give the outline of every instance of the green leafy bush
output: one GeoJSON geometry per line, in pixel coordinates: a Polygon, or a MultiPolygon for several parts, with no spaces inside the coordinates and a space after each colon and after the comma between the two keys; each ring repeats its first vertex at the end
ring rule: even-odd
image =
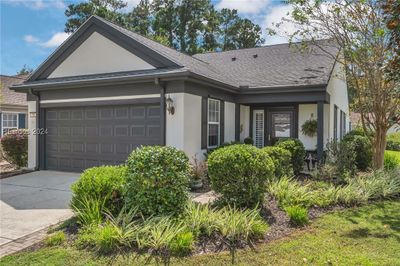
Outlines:
{"type": "Polygon", "coordinates": [[[301,206],[290,206],[286,208],[285,209],[290,219],[291,223],[297,226],[302,226],[306,225],[309,221],[308,216],[308,209],[301,206]]]}
{"type": "Polygon", "coordinates": [[[46,247],[47,246],[55,246],[60,245],[66,241],[66,236],[64,232],[60,231],[58,231],[48,236],[45,240],[46,247]]]}
{"type": "Polygon", "coordinates": [[[291,163],[291,153],[287,150],[284,149],[280,147],[272,146],[268,146],[263,148],[263,149],[272,159],[274,163],[275,167],[275,176],[279,178],[285,176],[291,176],[293,173],[293,167],[291,163]]]}
{"type": "Polygon", "coordinates": [[[392,151],[385,151],[384,158],[384,168],[389,170],[398,167],[400,167],[400,152],[392,151]]]}
{"type": "Polygon", "coordinates": [[[1,138],[2,153],[6,161],[18,167],[23,167],[27,166],[28,154],[28,131],[24,129],[14,130],[10,131],[1,138]]]}
{"type": "Polygon", "coordinates": [[[103,207],[112,212],[113,213],[118,213],[122,206],[122,190],[126,182],[127,168],[126,166],[102,166],[86,169],[81,175],[77,182],[71,186],[72,192],[72,198],[71,203],[74,207],[74,209],[79,209],[84,200],[89,198],[96,199],[102,199],[104,202],[103,207]]]}
{"type": "Polygon", "coordinates": [[[253,139],[250,137],[246,137],[244,140],[244,144],[246,144],[253,145],[254,143],[253,139]]]}
{"type": "Polygon", "coordinates": [[[125,188],[125,203],[130,207],[137,207],[139,211],[145,216],[166,214],[170,215],[182,213],[188,201],[188,189],[190,173],[190,168],[189,161],[185,153],[172,147],[150,146],[146,146],[133,151],[127,160],[128,170],[127,182],[125,188]]]}
{"type": "Polygon", "coordinates": [[[304,159],[306,155],[305,147],[301,141],[297,139],[281,139],[274,145],[280,147],[287,150],[291,153],[291,161],[293,168],[293,170],[296,175],[300,173],[300,172],[303,168],[304,163],[304,159]]]}
{"type": "Polygon", "coordinates": [[[327,144],[326,159],[325,163],[331,171],[328,179],[332,179],[338,183],[343,182],[343,180],[347,175],[354,176],[356,172],[357,168],[356,163],[356,159],[355,142],[351,141],[343,141],[339,142],[333,141],[327,144]]]}
{"type": "Polygon", "coordinates": [[[387,142],[386,149],[389,150],[396,151],[400,151],[400,132],[396,132],[398,133],[392,133],[387,136],[387,142]]]}
{"type": "Polygon", "coordinates": [[[346,142],[350,142],[353,144],[355,155],[355,163],[357,167],[357,169],[363,171],[367,170],[370,166],[372,162],[372,157],[373,155],[371,142],[369,141],[368,137],[364,136],[356,135],[346,135],[343,139],[342,141],[346,143],[346,142]]]}
{"type": "Polygon", "coordinates": [[[274,171],[274,165],[272,160],[266,152],[250,145],[245,145],[234,145],[223,148],[216,151],[211,154],[208,160],[208,168],[212,189],[221,195],[220,202],[238,207],[253,207],[262,202],[266,191],[266,183],[273,177],[274,171]]]}

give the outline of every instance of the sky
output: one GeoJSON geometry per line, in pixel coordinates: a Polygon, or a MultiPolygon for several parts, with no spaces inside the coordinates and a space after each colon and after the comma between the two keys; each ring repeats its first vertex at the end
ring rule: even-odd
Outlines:
{"type": "MultiPolygon", "coordinates": [[[[66,20],[64,13],[67,5],[83,1],[69,0],[0,0],[0,55],[1,59],[0,74],[7,75],[14,75],[25,65],[31,68],[35,69],[69,36],[63,31],[66,20]]],[[[211,0],[217,9],[226,8],[237,9],[240,16],[248,18],[262,27],[264,35],[268,26],[275,22],[279,22],[287,13],[290,9],[290,7],[283,5],[281,0],[211,0]]],[[[277,36],[263,36],[266,40],[265,45],[287,42],[285,38],[277,36]]],[[[125,11],[130,11],[140,0],[124,0],[129,3],[125,11]]],[[[287,25],[289,32],[291,27],[287,25]]]]}

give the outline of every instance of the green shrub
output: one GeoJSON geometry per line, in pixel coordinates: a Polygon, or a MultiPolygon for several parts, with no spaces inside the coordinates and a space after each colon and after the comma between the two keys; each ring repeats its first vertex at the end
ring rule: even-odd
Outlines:
{"type": "Polygon", "coordinates": [[[6,161],[18,167],[23,167],[27,166],[28,154],[28,130],[19,129],[10,131],[1,138],[2,153],[6,161]]]}
{"type": "Polygon", "coordinates": [[[105,205],[106,198],[93,198],[88,196],[84,196],[83,198],[78,201],[74,202],[71,206],[78,220],[78,223],[84,226],[89,226],[94,224],[97,225],[102,223],[104,219],[104,214],[107,210],[105,205]]]}
{"type": "Polygon", "coordinates": [[[223,148],[216,151],[211,154],[208,160],[208,170],[212,189],[221,195],[219,200],[225,204],[229,204],[238,207],[252,207],[262,202],[266,191],[266,182],[273,177],[274,171],[274,165],[272,160],[265,151],[258,149],[254,146],[241,144],[243,145],[234,145],[223,148]]]}
{"type": "Polygon", "coordinates": [[[145,215],[179,214],[183,212],[188,200],[188,189],[190,173],[190,168],[189,161],[185,153],[172,147],[150,146],[146,146],[133,151],[127,160],[128,170],[127,182],[125,188],[125,202],[130,207],[137,207],[140,212],[145,215]]]}
{"type": "Polygon", "coordinates": [[[325,164],[328,165],[331,170],[330,178],[334,178],[337,183],[343,182],[343,180],[347,175],[354,176],[356,172],[357,168],[356,163],[356,159],[355,142],[351,141],[343,141],[339,142],[334,141],[327,143],[326,160],[325,164]]]}
{"type": "Polygon", "coordinates": [[[79,209],[83,199],[91,198],[96,199],[104,199],[104,205],[102,206],[113,213],[118,213],[122,205],[122,188],[125,186],[127,171],[127,166],[101,166],[87,169],[81,175],[77,182],[71,186],[72,192],[72,198],[71,203],[75,209],[79,209]]]}
{"type": "Polygon", "coordinates": [[[244,144],[246,144],[253,145],[254,143],[253,139],[250,137],[246,137],[244,140],[244,144]]]}
{"type": "Polygon", "coordinates": [[[385,151],[384,158],[384,168],[388,170],[390,170],[400,166],[400,152],[392,151],[385,151]]]}
{"type": "Polygon", "coordinates": [[[308,209],[300,206],[290,206],[286,208],[285,209],[290,219],[291,223],[297,226],[303,226],[309,223],[308,214],[308,209]]]}
{"type": "Polygon", "coordinates": [[[293,171],[296,175],[300,173],[300,172],[303,168],[304,163],[304,159],[306,155],[305,147],[301,141],[297,139],[281,139],[274,145],[280,147],[287,150],[291,153],[291,162],[293,167],[293,171]]]}
{"type": "Polygon", "coordinates": [[[372,157],[373,155],[371,142],[369,141],[368,137],[364,136],[356,135],[347,135],[343,138],[342,142],[352,142],[354,146],[355,158],[355,163],[357,167],[358,170],[364,171],[368,169],[371,165],[372,161],[372,157]]]}
{"type": "Polygon", "coordinates": [[[46,247],[47,246],[55,246],[60,245],[66,241],[66,236],[64,232],[60,231],[58,231],[48,236],[45,240],[46,247]]]}
{"type": "Polygon", "coordinates": [[[396,151],[400,151],[400,132],[396,132],[398,133],[392,133],[387,136],[387,142],[386,149],[389,150],[396,151]]]}
{"type": "Polygon", "coordinates": [[[270,156],[274,163],[275,167],[275,176],[279,178],[285,176],[291,176],[293,173],[293,167],[291,163],[291,154],[289,151],[279,147],[269,146],[263,148],[264,151],[270,156]]]}

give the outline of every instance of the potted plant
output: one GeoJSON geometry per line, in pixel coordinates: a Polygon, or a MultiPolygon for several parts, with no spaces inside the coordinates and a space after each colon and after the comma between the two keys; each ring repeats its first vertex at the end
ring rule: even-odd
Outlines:
{"type": "Polygon", "coordinates": [[[312,118],[308,119],[310,120],[305,121],[301,128],[303,134],[306,136],[312,137],[316,135],[317,133],[317,120],[312,118]]]}
{"type": "Polygon", "coordinates": [[[203,178],[205,177],[206,169],[207,169],[206,164],[204,161],[199,161],[195,155],[193,158],[193,159],[191,167],[191,177],[190,186],[192,190],[194,190],[199,189],[203,187],[203,178]]]}

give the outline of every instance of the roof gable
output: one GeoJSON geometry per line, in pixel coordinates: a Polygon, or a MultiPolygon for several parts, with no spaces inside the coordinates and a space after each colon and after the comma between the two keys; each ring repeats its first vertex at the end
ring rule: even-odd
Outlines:
{"type": "MultiPolygon", "coordinates": [[[[52,74],[53,76],[50,75],[63,63],[87,40],[96,32],[95,36],[98,34],[124,49],[141,60],[142,66],[144,61],[147,63],[147,69],[150,69],[149,65],[155,68],[174,67],[180,66],[175,62],[171,61],[171,60],[131,38],[122,32],[116,29],[109,24],[95,16],[92,16],[58,48],[47,58],[29,78],[28,81],[40,80],[54,77],[59,75],[52,74]]],[[[83,75],[86,73],[80,73],[83,75]]],[[[117,72],[117,70],[112,72],[117,72]]]]}
{"type": "Polygon", "coordinates": [[[140,70],[155,69],[155,67],[129,51],[95,31],[59,65],[54,70],[47,78],[54,78],[74,76],[96,74],[140,70]]]}

